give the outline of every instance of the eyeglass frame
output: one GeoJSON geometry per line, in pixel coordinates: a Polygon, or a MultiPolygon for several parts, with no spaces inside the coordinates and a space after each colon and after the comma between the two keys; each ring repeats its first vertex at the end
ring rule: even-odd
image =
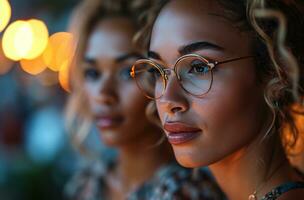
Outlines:
{"type": "Polygon", "coordinates": [[[136,61],[133,65],[130,72],[130,76],[134,79],[138,87],[144,94],[147,98],[154,100],[161,98],[164,94],[167,87],[167,83],[169,79],[168,75],[171,75],[171,71],[173,71],[177,78],[180,86],[184,91],[190,95],[201,98],[209,92],[212,86],[213,82],[213,69],[217,66],[221,64],[227,63],[244,59],[256,57],[252,55],[247,56],[243,56],[226,60],[222,61],[210,61],[202,56],[197,54],[187,54],[178,58],[175,62],[173,69],[169,68],[165,68],[161,67],[158,63],[155,62],[150,59],[141,59],[136,61]],[[193,94],[183,87],[180,76],[177,72],[177,66],[179,62],[184,59],[190,57],[196,57],[206,62],[210,69],[211,75],[210,85],[208,89],[205,93],[199,95],[193,94]],[[141,64],[144,63],[148,63],[157,68],[161,74],[163,81],[163,90],[160,96],[156,98],[157,97],[153,98],[147,95],[139,85],[135,76],[135,65],[137,64],[141,64]]]}

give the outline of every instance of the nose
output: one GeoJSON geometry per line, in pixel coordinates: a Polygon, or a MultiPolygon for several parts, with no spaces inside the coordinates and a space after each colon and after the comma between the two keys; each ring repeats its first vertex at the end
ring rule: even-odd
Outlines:
{"type": "Polygon", "coordinates": [[[97,103],[107,105],[115,105],[118,101],[119,100],[118,95],[116,90],[117,86],[117,82],[113,76],[107,75],[108,76],[104,76],[100,82],[97,89],[97,94],[95,99],[97,103]]]}
{"type": "Polygon", "coordinates": [[[173,71],[169,70],[171,71],[166,71],[167,77],[167,84],[163,94],[159,100],[158,99],[159,103],[161,109],[165,109],[162,111],[164,111],[170,114],[174,114],[187,111],[189,107],[189,104],[185,92],[179,84],[177,76],[174,76],[174,75],[173,71]],[[171,76],[167,75],[171,74],[171,76]]]}

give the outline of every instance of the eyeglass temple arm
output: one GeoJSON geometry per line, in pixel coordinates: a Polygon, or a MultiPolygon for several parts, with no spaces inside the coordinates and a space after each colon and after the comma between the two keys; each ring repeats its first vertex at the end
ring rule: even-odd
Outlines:
{"type": "Polygon", "coordinates": [[[130,72],[130,76],[133,77],[135,77],[135,72],[138,73],[145,71],[144,69],[140,70],[134,70],[134,68],[132,67],[130,72]]]}
{"type": "Polygon", "coordinates": [[[235,61],[245,59],[255,57],[253,56],[242,56],[244,57],[240,57],[227,60],[219,62],[214,62],[215,65],[217,65],[221,64],[235,61]]]}

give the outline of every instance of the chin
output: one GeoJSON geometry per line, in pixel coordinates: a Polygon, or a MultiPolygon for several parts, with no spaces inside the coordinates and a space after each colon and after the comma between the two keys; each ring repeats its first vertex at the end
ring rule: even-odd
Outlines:
{"type": "Polygon", "coordinates": [[[189,151],[183,151],[175,149],[174,150],[175,157],[178,163],[184,167],[191,168],[195,168],[208,166],[214,162],[209,156],[206,157],[201,151],[196,153],[189,151]]]}
{"type": "Polygon", "coordinates": [[[175,156],[178,163],[184,167],[189,168],[195,168],[200,167],[203,165],[199,162],[196,162],[191,155],[187,155],[186,153],[186,155],[178,153],[175,153],[175,156]]]}
{"type": "Polygon", "coordinates": [[[116,147],[117,146],[117,142],[113,141],[114,140],[109,140],[102,138],[101,139],[102,144],[103,144],[108,147],[116,147]]]}
{"type": "Polygon", "coordinates": [[[105,145],[109,147],[115,147],[120,146],[121,141],[117,138],[114,136],[117,134],[110,132],[108,132],[104,131],[104,132],[100,134],[101,142],[105,145]]]}

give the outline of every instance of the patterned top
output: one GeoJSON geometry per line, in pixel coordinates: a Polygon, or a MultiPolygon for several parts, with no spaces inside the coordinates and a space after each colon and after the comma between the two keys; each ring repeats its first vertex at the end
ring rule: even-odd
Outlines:
{"type": "MultiPolygon", "coordinates": [[[[179,165],[175,162],[172,163],[160,168],[150,180],[146,182],[134,192],[125,198],[128,200],[200,200],[221,200],[225,199],[224,195],[211,177],[209,171],[203,168],[198,170],[193,174],[193,170],[184,168],[179,165]]],[[[66,192],[68,199],[77,200],[106,200],[110,198],[106,196],[107,192],[106,179],[106,174],[114,167],[115,163],[108,163],[108,165],[104,165],[100,162],[96,162],[77,173],[67,185],[66,192]]]]}
{"type": "Polygon", "coordinates": [[[278,199],[278,197],[287,192],[294,189],[300,189],[300,188],[304,189],[304,182],[287,182],[275,188],[264,196],[261,200],[274,200],[278,199]]]}

